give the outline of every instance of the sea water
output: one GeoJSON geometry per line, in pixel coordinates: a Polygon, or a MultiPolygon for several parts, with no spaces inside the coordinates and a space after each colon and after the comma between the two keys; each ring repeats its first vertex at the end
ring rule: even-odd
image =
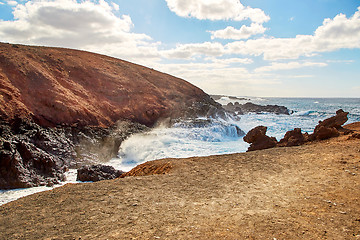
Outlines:
{"type": "Polygon", "coordinates": [[[223,105],[238,102],[242,104],[250,102],[261,105],[275,105],[286,106],[290,111],[291,115],[278,115],[270,113],[239,115],[240,121],[233,118],[221,119],[215,119],[214,124],[200,127],[189,127],[186,125],[176,125],[171,128],[160,127],[146,133],[135,134],[123,142],[120,147],[118,157],[111,160],[109,164],[116,168],[126,171],[143,162],[163,158],[181,158],[195,156],[203,156],[244,152],[248,149],[249,144],[243,141],[243,134],[234,134],[234,126],[238,127],[246,133],[253,128],[260,125],[268,127],[267,135],[275,137],[279,140],[283,137],[286,132],[295,128],[301,128],[303,132],[311,133],[319,121],[334,116],[337,110],[342,109],[350,113],[348,123],[360,121],[360,99],[356,98],[335,99],[313,98],[254,98],[244,97],[239,100],[227,97],[222,97],[217,101],[223,105]]]}
{"type": "MultiPolygon", "coordinates": [[[[283,137],[286,132],[295,128],[301,128],[303,132],[312,132],[319,121],[334,116],[337,110],[342,109],[350,113],[348,123],[360,121],[360,98],[260,98],[246,97],[242,100],[227,97],[223,97],[216,101],[224,105],[237,102],[241,104],[250,102],[261,105],[276,105],[285,106],[291,111],[291,115],[278,115],[270,113],[239,115],[240,119],[237,119],[229,117],[224,119],[213,119],[212,123],[208,124],[191,124],[178,122],[171,127],[160,126],[148,132],[135,134],[131,136],[121,144],[119,151],[118,156],[105,164],[114,166],[116,169],[128,171],[137,165],[147,161],[164,158],[180,158],[196,156],[204,156],[245,152],[249,145],[243,141],[243,134],[239,129],[246,133],[253,128],[260,125],[268,127],[267,135],[275,137],[279,140],[283,137]]],[[[52,189],[45,187],[22,190],[0,191],[0,205],[31,193],[52,189]]],[[[75,182],[75,177],[76,171],[73,170],[67,175],[71,182],[75,182]]]]}

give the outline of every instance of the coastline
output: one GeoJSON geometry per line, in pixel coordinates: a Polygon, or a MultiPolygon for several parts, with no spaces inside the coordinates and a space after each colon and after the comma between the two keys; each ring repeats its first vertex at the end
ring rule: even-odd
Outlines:
{"type": "MultiPolygon", "coordinates": [[[[206,239],[210,237],[229,239],[239,238],[272,239],[326,238],[333,239],[352,239],[360,236],[360,200],[359,196],[360,180],[360,154],[359,139],[343,136],[294,147],[276,148],[244,153],[182,159],[165,159],[144,163],[143,172],[157,164],[167,171],[160,175],[136,176],[94,183],[76,184],[69,184],[53,190],[32,195],[4,205],[0,207],[0,230],[2,238],[41,239],[67,238],[98,239],[150,238],[206,239]]],[[[360,123],[353,123],[345,126],[360,133],[360,123]]]]}

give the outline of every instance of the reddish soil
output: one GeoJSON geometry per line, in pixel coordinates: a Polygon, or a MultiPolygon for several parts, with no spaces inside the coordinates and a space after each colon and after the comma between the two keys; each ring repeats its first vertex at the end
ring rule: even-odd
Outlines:
{"type": "MultiPolygon", "coordinates": [[[[127,177],[109,181],[81,184],[69,184],[53,190],[32,195],[4,205],[0,207],[0,239],[272,239],[360,239],[360,139],[346,135],[328,140],[314,142],[296,147],[275,148],[238,154],[180,159],[166,159],[149,162],[138,167],[130,175],[149,175],[127,177]]],[[[360,122],[345,127],[360,132],[360,122]]]]}
{"type": "Polygon", "coordinates": [[[18,117],[31,117],[43,126],[52,126],[60,124],[75,124],[97,126],[103,127],[111,125],[118,120],[125,119],[141,123],[149,126],[154,124],[159,118],[179,114],[178,112],[196,102],[208,101],[208,96],[202,90],[183,80],[145,67],[110,57],[82,51],[68,49],[15,45],[0,43],[0,119],[8,120],[18,117]]]}

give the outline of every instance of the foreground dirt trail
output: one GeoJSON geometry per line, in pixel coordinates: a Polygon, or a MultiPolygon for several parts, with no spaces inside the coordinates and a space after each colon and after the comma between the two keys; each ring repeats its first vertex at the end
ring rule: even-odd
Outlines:
{"type": "MultiPolygon", "coordinates": [[[[163,166],[168,174],[158,175],[128,177],[111,181],[82,184],[70,184],[53,190],[32,195],[0,207],[0,239],[7,239],[238,239],[360,239],[360,140],[342,136],[335,139],[298,147],[286,148],[278,148],[239,154],[183,159],[166,159],[148,163],[148,167],[154,165],[163,166]]],[[[359,124],[349,126],[359,131],[359,124]]]]}

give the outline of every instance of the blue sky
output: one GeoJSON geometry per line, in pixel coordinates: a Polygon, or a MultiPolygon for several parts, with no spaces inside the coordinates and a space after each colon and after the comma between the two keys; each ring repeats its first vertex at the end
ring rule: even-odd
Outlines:
{"type": "Polygon", "coordinates": [[[66,47],[91,51],[116,57],[147,66],[187,80],[211,94],[223,94],[241,96],[310,97],[360,97],[360,2],[356,0],[304,0],[300,1],[278,0],[146,0],[80,1],[70,0],[8,1],[0,0],[0,41],[5,42],[38,45],[66,47]]]}

